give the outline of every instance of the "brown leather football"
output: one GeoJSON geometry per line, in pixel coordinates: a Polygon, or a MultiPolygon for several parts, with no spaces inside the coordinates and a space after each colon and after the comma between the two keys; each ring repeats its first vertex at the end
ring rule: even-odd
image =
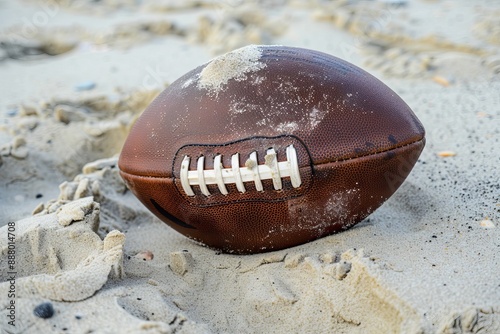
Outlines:
{"type": "Polygon", "coordinates": [[[345,61],[317,51],[283,46],[258,46],[252,45],[227,53],[191,71],[174,82],[157,97],[135,123],[123,148],[119,161],[120,173],[132,192],[157,216],[178,232],[211,247],[227,252],[254,253],[281,249],[301,244],[348,228],[365,218],[393,194],[411,171],[425,144],[424,128],[407,104],[383,83],[363,70],[345,61]]]}

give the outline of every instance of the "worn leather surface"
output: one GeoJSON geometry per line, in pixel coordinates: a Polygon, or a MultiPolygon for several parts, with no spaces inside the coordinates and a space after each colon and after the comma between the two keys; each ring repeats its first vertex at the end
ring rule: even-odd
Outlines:
{"type": "Polygon", "coordinates": [[[224,90],[214,94],[197,87],[196,80],[204,65],[188,73],[169,86],[146,110],[133,127],[120,156],[119,165],[122,176],[136,196],[157,216],[179,232],[204,244],[230,252],[249,253],[279,249],[303,243],[347,228],[360,221],[383,203],[406,178],[424,146],[424,129],[409,107],[388,87],[366,72],[340,59],[318,52],[302,49],[274,46],[262,48],[261,60],[267,67],[248,74],[245,80],[229,80],[224,90]],[[240,164],[244,167],[244,156],[254,150],[262,160],[267,148],[275,146],[281,158],[287,140],[298,140],[299,166],[305,183],[295,190],[285,178],[283,191],[274,191],[271,181],[264,181],[264,192],[257,192],[250,183],[244,183],[249,191],[242,196],[233,185],[227,185],[229,195],[218,194],[217,186],[209,186],[212,196],[206,197],[193,186],[196,196],[188,198],[181,188],[179,178],[179,155],[194,155],[189,169],[195,169],[195,158],[200,155],[206,155],[205,168],[209,170],[213,155],[222,154],[224,168],[230,168],[230,155],[240,153],[240,164]],[[275,143],[268,137],[277,137],[275,143]]]}

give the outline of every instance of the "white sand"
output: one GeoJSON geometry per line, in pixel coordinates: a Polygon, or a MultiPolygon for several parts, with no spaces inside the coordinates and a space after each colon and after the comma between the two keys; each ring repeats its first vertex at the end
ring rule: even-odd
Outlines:
{"type": "Polygon", "coordinates": [[[226,84],[230,80],[242,81],[248,78],[248,74],[258,71],[266,67],[266,63],[260,62],[262,52],[258,46],[254,45],[250,45],[245,47],[229,52],[217,57],[209,62],[204,69],[200,72],[197,85],[198,89],[204,89],[208,90],[209,94],[216,94],[224,89],[226,84]]]}
{"type": "Polygon", "coordinates": [[[35,0],[20,3],[12,0],[0,2],[0,82],[0,226],[0,305],[0,328],[10,332],[37,333],[403,333],[500,333],[500,36],[500,4],[496,1],[376,1],[368,2],[274,1],[258,5],[258,1],[203,1],[204,5],[192,8],[197,1],[143,1],[141,6],[113,1],[68,1],[66,6],[35,0]],[[116,167],[116,157],[133,121],[164,85],[215,56],[249,44],[269,43],[312,48],[344,58],[368,70],[392,87],[414,110],[427,129],[427,145],[412,174],[392,198],[367,219],[350,230],[290,249],[251,256],[224,255],[196,244],[173,231],[147,211],[124,186],[116,167]],[[51,302],[56,313],[47,320],[34,316],[33,309],[43,302],[51,302]],[[9,269],[9,229],[15,226],[16,263],[9,269]],[[8,324],[11,300],[15,301],[16,329],[8,324]],[[97,86],[93,90],[76,92],[74,87],[89,81],[97,86]],[[13,269],[16,273],[15,285],[10,281],[13,269]],[[14,286],[16,298],[8,297],[14,286]],[[383,4],[407,3],[400,7],[383,4]]]}

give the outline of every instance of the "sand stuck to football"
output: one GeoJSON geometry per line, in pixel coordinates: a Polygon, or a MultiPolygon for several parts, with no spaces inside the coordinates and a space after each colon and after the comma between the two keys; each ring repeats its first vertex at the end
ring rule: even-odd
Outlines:
{"type": "Polygon", "coordinates": [[[200,72],[197,87],[200,89],[204,89],[208,90],[210,94],[216,94],[224,89],[224,85],[230,80],[242,81],[247,78],[247,74],[260,70],[266,67],[265,63],[259,61],[262,53],[258,46],[254,45],[250,45],[230,52],[220,56],[210,61],[206,67],[200,72]]]}
{"type": "Polygon", "coordinates": [[[499,164],[500,47],[498,36],[500,5],[495,2],[364,1],[360,2],[276,1],[271,2],[199,1],[148,1],[138,2],[96,1],[58,2],[35,0],[21,3],[3,0],[0,16],[0,326],[4,332],[43,333],[409,333],[500,333],[499,251],[500,247],[500,175],[499,164]],[[238,50],[213,60],[199,81],[191,81],[216,95],[229,80],[242,79],[261,69],[258,48],[244,46],[256,44],[288,45],[318,50],[348,60],[380,78],[408,103],[426,127],[427,146],[406,182],[383,206],[354,228],[304,245],[275,252],[245,256],[226,255],[194,243],[159,221],[128,191],[117,170],[117,156],[135,119],[161,90],[189,70],[231,50],[238,50]]]}

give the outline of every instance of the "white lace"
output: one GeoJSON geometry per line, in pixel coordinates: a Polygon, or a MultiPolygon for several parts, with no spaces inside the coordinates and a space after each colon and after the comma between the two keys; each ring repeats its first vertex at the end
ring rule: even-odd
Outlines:
{"type": "Polygon", "coordinates": [[[252,152],[246,162],[244,167],[240,167],[239,162],[239,154],[237,153],[231,156],[231,168],[223,168],[222,163],[222,156],[218,155],[214,157],[214,169],[210,170],[204,170],[205,156],[199,157],[197,161],[197,170],[189,170],[190,160],[190,156],[184,156],[181,166],[180,179],[184,192],[189,196],[195,196],[191,186],[199,186],[202,194],[206,196],[211,195],[206,185],[216,184],[221,194],[228,195],[226,184],[235,184],[240,193],[246,192],[244,182],[253,182],[257,191],[264,191],[262,181],[270,179],[273,181],[273,188],[276,190],[282,190],[282,178],[289,177],[294,188],[301,186],[301,179],[299,170],[297,153],[292,144],[286,148],[287,161],[278,161],[276,151],[272,148],[267,150],[265,158],[265,164],[259,166],[257,158],[257,152],[252,152]]]}

